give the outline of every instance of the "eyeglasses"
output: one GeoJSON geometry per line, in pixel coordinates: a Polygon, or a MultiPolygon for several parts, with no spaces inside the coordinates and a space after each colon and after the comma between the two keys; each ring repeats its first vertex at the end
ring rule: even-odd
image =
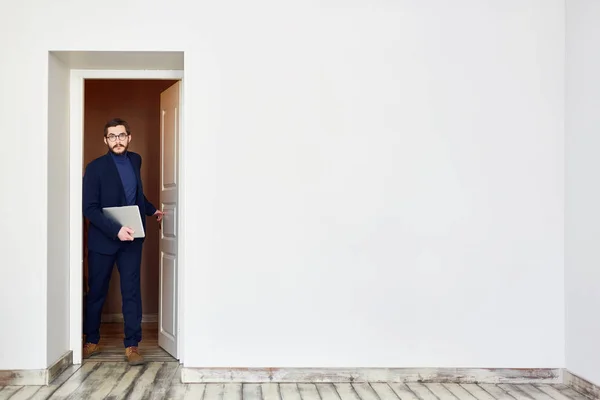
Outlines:
{"type": "Polygon", "coordinates": [[[121,141],[122,141],[130,134],[124,133],[120,133],[118,136],[113,134],[111,134],[107,135],[107,139],[111,142],[114,142],[117,138],[121,141]]]}

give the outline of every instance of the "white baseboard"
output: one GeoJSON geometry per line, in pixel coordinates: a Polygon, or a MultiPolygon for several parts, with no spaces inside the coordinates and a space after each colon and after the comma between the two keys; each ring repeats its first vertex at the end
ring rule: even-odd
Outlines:
{"type": "Polygon", "coordinates": [[[330,368],[200,368],[183,367],[181,374],[182,383],[263,383],[274,382],[305,383],[384,382],[425,382],[480,383],[561,383],[563,378],[562,369],[558,368],[503,369],[497,368],[486,369],[482,368],[330,368]]]}
{"type": "Polygon", "coordinates": [[[600,399],[600,385],[597,385],[589,381],[574,374],[568,370],[564,370],[564,383],[569,386],[573,388],[574,390],[583,394],[591,399],[600,399]]]}
{"type": "Polygon", "coordinates": [[[68,351],[47,369],[29,370],[6,370],[0,371],[0,386],[5,386],[9,385],[14,386],[37,385],[48,385],[73,363],[73,356],[72,351],[68,351]]]}
{"type": "MultiPolygon", "coordinates": [[[[123,315],[115,313],[116,314],[102,314],[101,321],[101,322],[110,323],[123,323],[124,321],[123,315]]],[[[158,314],[143,314],[142,317],[142,323],[151,322],[158,322],[158,314]]]]}

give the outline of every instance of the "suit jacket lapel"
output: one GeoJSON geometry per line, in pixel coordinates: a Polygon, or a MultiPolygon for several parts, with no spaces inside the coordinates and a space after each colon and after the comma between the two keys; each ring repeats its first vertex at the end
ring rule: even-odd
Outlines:
{"type": "Polygon", "coordinates": [[[140,168],[138,167],[140,166],[133,162],[134,161],[130,158],[129,157],[132,166],[134,170],[135,176],[136,174],[137,186],[138,190],[140,189],[141,183],[140,168]]]}
{"type": "Polygon", "coordinates": [[[115,182],[121,199],[121,205],[126,205],[126,199],[123,184],[115,162],[109,152],[106,155],[107,163],[108,167],[106,173],[110,175],[109,177],[111,181],[115,182]]]}
{"type": "Polygon", "coordinates": [[[139,203],[140,199],[140,194],[143,193],[142,189],[140,171],[140,167],[137,162],[137,159],[135,163],[134,161],[130,155],[128,155],[130,162],[135,174],[136,178],[136,189],[137,187],[136,196],[136,203],[139,203]]]}

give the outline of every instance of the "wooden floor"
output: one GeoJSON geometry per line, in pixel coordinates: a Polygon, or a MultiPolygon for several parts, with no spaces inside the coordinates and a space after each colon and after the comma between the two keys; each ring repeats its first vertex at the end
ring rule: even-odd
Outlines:
{"type": "MultiPolygon", "coordinates": [[[[123,323],[102,323],[100,332],[101,338],[99,345],[101,346],[101,353],[95,355],[88,359],[84,360],[84,363],[91,362],[105,361],[110,362],[118,362],[125,361],[123,339],[123,323]]],[[[158,322],[149,322],[147,323],[142,323],[142,340],[139,344],[140,353],[147,361],[166,362],[173,362],[178,361],[158,346],[158,322]]]]}
{"type": "Polygon", "coordinates": [[[333,384],[327,383],[206,384],[189,384],[185,385],[180,383],[180,365],[176,362],[150,362],[143,366],[131,367],[123,362],[88,362],[81,365],[71,367],[62,374],[50,386],[12,386],[0,387],[0,399],[22,400],[27,399],[189,399],[216,400],[478,400],[589,400],[565,385],[534,384],[486,384],[406,383],[353,383],[333,384]]]}
{"type": "Polygon", "coordinates": [[[71,366],[48,386],[0,386],[0,400],[89,399],[190,399],[213,400],[589,400],[566,385],[532,384],[495,384],[387,383],[344,383],[338,384],[322,383],[210,384],[181,384],[180,363],[158,347],[158,329],[156,323],[143,323],[143,339],[139,346],[141,354],[148,360],[144,366],[130,366],[124,361],[123,328],[121,323],[102,324],[100,345],[104,348],[102,353],[84,361],[81,365],[71,366]]]}

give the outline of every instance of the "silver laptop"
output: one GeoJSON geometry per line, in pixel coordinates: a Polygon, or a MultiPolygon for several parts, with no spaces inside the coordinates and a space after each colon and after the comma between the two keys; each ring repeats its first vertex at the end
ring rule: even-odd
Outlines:
{"type": "Polygon", "coordinates": [[[139,208],[136,204],[131,206],[111,207],[102,208],[105,215],[121,225],[133,229],[134,233],[131,235],[135,238],[145,238],[145,233],[140,214],[139,208]]]}

